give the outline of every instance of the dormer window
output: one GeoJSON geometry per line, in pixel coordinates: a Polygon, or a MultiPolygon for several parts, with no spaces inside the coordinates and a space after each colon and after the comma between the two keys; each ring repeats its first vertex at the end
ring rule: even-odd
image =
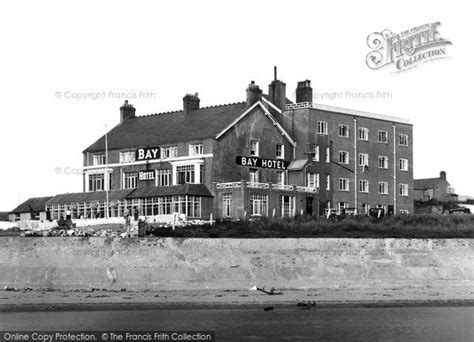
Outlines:
{"type": "Polygon", "coordinates": [[[203,144],[199,143],[195,143],[197,144],[190,144],[189,147],[189,155],[191,156],[195,156],[202,155],[203,153],[203,144]]]}

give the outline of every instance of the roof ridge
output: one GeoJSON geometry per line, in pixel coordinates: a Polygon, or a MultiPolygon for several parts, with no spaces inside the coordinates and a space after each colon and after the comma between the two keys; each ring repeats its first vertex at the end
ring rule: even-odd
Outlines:
{"type": "MultiPolygon", "coordinates": [[[[195,109],[198,110],[212,108],[228,106],[241,104],[245,103],[245,101],[241,101],[239,102],[235,102],[223,104],[213,105],[202,107],[200,107],[199,109],[195,109]]],[[[163,112],[155,113],[144,114],[142,115],[136,116],[137,118],[154,116],[174,113],[183,112],[183,110],[174,110],[172,111],[163,112]]]]}

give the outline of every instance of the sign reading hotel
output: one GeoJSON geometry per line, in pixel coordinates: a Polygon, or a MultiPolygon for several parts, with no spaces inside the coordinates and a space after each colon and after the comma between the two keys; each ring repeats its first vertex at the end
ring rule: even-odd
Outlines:
{"type": "Polygon", "coordinates": [[[236,156],[236,163],[237,165],[253,167],[264,168],[286,170],[289,165],[289,162],[284,160],[265,159],[261,158],[254,157],[240,156],[236,156]]]}
{"type": "Polygon", "coordinates": [[[155,171],[153,170],[148,170],[146,171],[139,171],[138,176],[139,181],[155,180],[155,171]]]}
{"type": "Polygon", "coordinates": [[[135,153],[136,160],[139,161],[145,160],[156,159],[160,158],[160,148],[158,147],[149,147],[145,148],[138,148],[135,153]]]}

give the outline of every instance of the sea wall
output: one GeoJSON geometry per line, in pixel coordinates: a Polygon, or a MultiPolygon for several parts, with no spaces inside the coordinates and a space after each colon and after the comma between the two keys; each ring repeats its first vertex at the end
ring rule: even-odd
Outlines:
{"type": "Polygon", "coordinates": [[[474,286],[474,241],[467,239],[239,239],[179,239],[165,238],[131,239],[93,238],[19,238],[0,238],[0,286],[29,287],[36,289],[76,289],[97,288],[139,290],[247,289],[254,285],[281,289],[342,288],[366,288],[436,286],[449,287],[474,286]]]}

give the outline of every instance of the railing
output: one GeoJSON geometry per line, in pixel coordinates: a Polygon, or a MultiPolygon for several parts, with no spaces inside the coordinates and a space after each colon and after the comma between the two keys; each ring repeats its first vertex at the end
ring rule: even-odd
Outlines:
{"type": "Polygon", "coordinates": [[[240,182],[229,182],[225,183],[217,183],[216,185],[216,189],[223,189],[236,188],[240,188],[242,187],[242,183],[240,182]]]}
{"type": "Polygon", "coordinates": [[[251,188],[264,189],[268,189],[270,188],[270,184],[268,183],[262,183],[252,182],[248,182],[247,185],[247,187],[251,188]]]}
{"type": "Polygon", "coordinates": [[[317,192],[317,188],[313,187],[306,187],[300,186],[296,186],[296,191],[299,192],[310,192],[314,193],[317,192]]]}
{"type": "Polygon", "coordinates": [[[272,189],[279,190],[292,191],[294,190],[294,186],[292,185],[274,184],[272,184],[272,189]]]}
{"type": "Polygon", "coordinates": [[[334,112],[347,114],[370,118],[409,124],[409,120],[404,118],[390,116],[367,112],[349,109],[318,104],[311,102],[301,102],[299,103],[289,104],[284,108],[287,110],[299,109],[304,108],[312,108],[321,110],[334,112]]]}
{"type": "Polygon", "coordinates": [[[301,192],[316,193],[318,188],[313,187],[297,186],[293,185],[277,184],[266,183],[252,182],[243,181],[239,182],[216,183],[216,190],[229,189],[240,189],[244,186],[255,189],[266,189],[271,190],[269,189],[280,191],[294,191],[301,192]]]}

